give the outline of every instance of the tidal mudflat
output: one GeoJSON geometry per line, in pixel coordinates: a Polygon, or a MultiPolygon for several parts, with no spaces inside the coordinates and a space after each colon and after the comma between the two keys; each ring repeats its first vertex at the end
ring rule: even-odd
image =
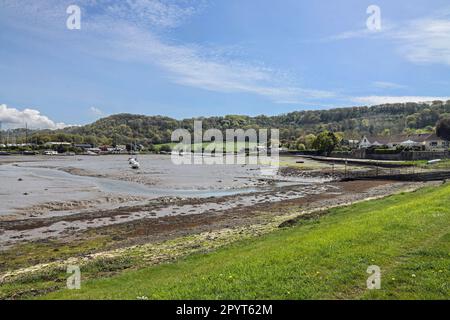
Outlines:
{"type": "Polygon", "coordinates": [[[316,178],[272,176],[262,176],[259,166],[242,164],[228,165],[174,165],[169,156],[143,155],[139,157],[141,168],[137,170],[130,169],[127,162],[128,156],[119,155],[95,157],[89,156],[59,157],[8,157],[0,169],[2,180],[0,187],[0,219],[1,223],[0,244],[4,247],[13,243],[62,236],[69,231],[73,232],[143,219],[180,215],[189,215],[250,206],[260,203],[286,200],[329,191],[334,188],[325,184],[326,179],[316,178]]]}
{"type": "Polygon", "coordinates": [[[16,273],[32,272],[39,266],[47,266],[51,263],[65,264],[66,259],[102,257],[114,257],[121,250],[143,246],[152,249],[144,254],[153,264],[187,254],[200,248],[211,248],[243,238],[250,237],[273,230],[279,224],[300,214],[378,197],[421,186],[423,184],[386,181],[334,181],[332,173],[344,169],[337,166],[330,171],[330,165],[307,161],[299,165],[293,157],[282,158],[279,173],[274,176],[262,176],[259,165],[202,165],[176,166],[171,161],[170,156],[150,155],[138,156],[142,168],[133,171],[128,164],[128,156],[110,156],[32,157],[5,157],[0,159],[0,249],[0,283],[16,273]],[[171,249],[162,255],[169,242],[171,249]]]}
{"type": "MultiPolygon", "coordinates": [[[[128,166],[128,155],[111,155],[109,156],[31,157],[26,156],[4,157],[0,160],[0,174],[2,181],[0,188],[0,246],[4,248],[19,242],[60,238],[90,229],[150,219],[151,221],[164,217],[205,214],[211,218],[219,212],[253,207],[263,204],[272,204],[322,194],[330,196],[342,194],[343,190],[337,183],[330,183],[331,176],[324,174],[326,166],[312,162],[307,163],[309,169],[283,170],[288,169],[290,164],[295,163],[295,158],[289,157],[282,158],[281,162],[283,166],[276,176],[263,176],[259,165],[242,164],[226,165],[174,165],[168,155],[143,155],[139,157],[141,168],[135,171],[128,166]],[[315,171],[314,175],[304,174],[315,171]]],[[[179,229],[184,227],[181,223],[179,229]]]]}

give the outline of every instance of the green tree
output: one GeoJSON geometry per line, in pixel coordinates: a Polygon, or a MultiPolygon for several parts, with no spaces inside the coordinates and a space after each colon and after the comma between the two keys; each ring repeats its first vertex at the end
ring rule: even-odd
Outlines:
{"type": "Polygon", "coordinates": [[[305,136],[305,145],[307,149],[311,149],[313,148],[313,144],[316,139],[316,136],[313,134],[309,134],[305,136]]]}
{"type": "Polygon", "coordinates": [[[335,149],[339,142],[338,139],[334,133],[327,131],[323,131],[325,132],[320,133],[314,141],[313,144],[314,149],[316,149],[322,154],[326,154],[328,157],[334,149],[335,149]]]}
{"type": "Polygon", "coordinates": [[[344,138],[344,133],[342,132],[338,132],[334,133],[334,134],[337,139],[338,144],[340,144],[344,138]]]}
{"type": "Polygon", "coordinates": [[[450,140],[450,118],[446,118],[439,120],[436,126],[436,132],[437,136],[446,140],[450,140]]]}
{"type": "Polygon", "coordinates": [[[170,145],[162,145],[160,148],[160,152],[171,152],[171,148],[170,145]]]}
{"type": "Polygon", "coordinates": [[[95,136],[90,135],[85,137],[84,138],[84,143],[90,144],[94,146],[97,145],[97,137],[95,136]]]}

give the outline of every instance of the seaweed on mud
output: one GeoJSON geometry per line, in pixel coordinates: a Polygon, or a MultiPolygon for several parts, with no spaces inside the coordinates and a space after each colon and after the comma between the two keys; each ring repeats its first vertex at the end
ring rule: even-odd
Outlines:
{"type": "Polygon", "coordinates": [[[319,211],[300,215],[294,218],[285,221],[281,223],[278,227],[281,228],[287,228],[300,225],[301,224],[306,224],[319,223],[319,218],[330,213],[330,210],[321,210],[323,211],[319,211]]]}

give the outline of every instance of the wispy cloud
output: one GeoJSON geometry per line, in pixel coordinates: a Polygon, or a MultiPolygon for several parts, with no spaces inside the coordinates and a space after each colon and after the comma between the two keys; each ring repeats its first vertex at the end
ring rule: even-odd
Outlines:
{"type": "Polygon", "coordinates": [[[383,81],[376,81],[372,83],[374,87],[382,89],[402,89],[407,88],[407,86],[391,82],[383,81]]]}
{"type": "Polygon", "coordinates": [[[57,123],[50,119],[46,116],[41,114],[40,111],[33,109],[29,109],[19,110],[15,108],[11,108],[4,104],[0,104],[0,121],[3,129],[8,128],[22,128],[26,126],[33,129],[59,129],[71,126],[64,123],[57,123]]]}
{"type": "Polygon", "coordinates": [[[328,37],[324,40],[330,41],[356,39],[361,38],[386,39],[391,41],[396,45],[398,52],[408,60],[414,63],[433,63],[450,65],[450,12],[442,9],[442,13],[428,17],[402,22],[398,22],[394,24],[383,20],[382,29],[378,32],[373,32],[366,28],[356,30],[352,30],[328,37]]]}
{"type": "MultiPolygon", "coordinates": [[[[28,32],[50,33],[47,37],[60,40],[62,44],[86,54],[119,61],[131,61],[140,63],[145,71],[146,66],[158,67],[172,83],[210,91],[228,93],[241,93],[257,95],[279,104],[290,104],[323,105],[330,104],[330,100],[343,103],[354,102],[371,105],[395,102],[426,101],[443,99],[439,97],[390,96],[369,95],[362,97],[349,97],[330,90],[320,90],[306,87],[298,83],[297,78],[286,76],[284,71],[257,61],[251,61],[238,54],[228,54],[227,48],[217,47],[196,43],[183,43],[169,37],[171,29],[175,28],[202,13],[207,4],[206,0],[195,1],[191,0],[176,1],[168,0],[131,0],[123,1],[101,0],[82,0],[76,1],[82,9],[82,29],[79,33],[73,32],[69,38],[64,28],[67,15],[65,9],[73,2],[68,0],[27,1],[23,0],[3,0],[2,5],[6,9],[16,11],[17,16],[23,17],[28,32]],[[33,22],[33,28],[28,25],[31,17],[33,22]],[[35,28],[37,24],[45,27],[35,28]]],[[[356,38],[372,37],[394,41],[399,50],[408,60],[419,63],[429,62],[450,64],[450,22],[448,14],[394,25],[384,19],[381,32],[374,32],[367,29],[345,32],[327,39],[335,41],[356,38]]],[[[395,89],[406,88],[403,85],[385,81],[378,81],[371,84],[377,89],[395,89]]],[[[93,107],[90,113],[102,116],[102,111],[93,107]]],[[[40,34],[41,38],[45,38],[45,34],[40,34]]]]}
{"type": "Polygon", "coordinates": [[[381,29],[376,29],[372,30],[365,26],[352,30],[348,30],[343,32],[326,37],[321,39],[321,41],[334,41],[354,39],[363,38],[380,38],[385,37],[388,33],[397,28],[397,25],[391,21],[387,19],[383,18],[382,22],[381,29]]]}
{"type": "Polygon", "coordinates": [[[370,105],[377,105],[393,103],[421,102],[430,102],[438,100],[445,101],[449,100],[450,97],[443,97],[421,96],[368,96],[364,97],[357,97],[351,98],[352,101],[359,104],[370,105]]]}
{"type": "Polygon", "coordinates": [[[374,37],[380,37],[389,29],[385,27],[384,27],[380,30],[374,31],[367,28],[362,28],[362,29],[346,31],[338,34],[327,37],[321,40],[323,41],[344,40],[359,38],[374,37]]]}
{"type": "Polygon", "coordinates": [[[332,97],[335,93],[328,91],[297,87],[294,80],[286,78],[283,72],[266,66],[264,64],[234,57],[230,58],[225,48],[213,48],[191,43],[183,44],[163,39],[156,33],[130,23],[128,19],[115,22],[112,28],[107,17],[103,21],[97,20],[88,26],[104,34],[108,34],[110,48],[106,51],[101,52],[120,60],[124,59],[137,60],[142,63],[155,65],[166,71],[169,79],[178,84],[217,92],[234,93],[239,92],[259,95],[280,103],[298,103],[302,101],[314,100],[332,97]]]}
{"type": "Polygon", "coordinates": [[[201,0],[197,1],[191,1],[187,0],[183,1],[159,0],[130,0],[124,1],[102,0],[85,0],[81,2],[88,9],[94,8],[99,11],[98,15],[107,15],[111,17],[127,20],[136,24],[144,26],[149,24],[164,28],[171,28],[179,26],[189,18],[200,11],[205,6],[205,2],[201,0]]]}
{"type": "Polygon", "coordinates": [[[3,8],[38,20],[43,19],[52,23],[60,23],[63,18],[67,17],[66,8],[70,5],[77,5],[81,7],[82,11],[82,19],[87,17],[95,19],[107,16],[113,19],[119,19],[126,20],[133,24],[147,27],[151,25],[163,28],[171,28],[179,26],[183,23],[190,17],[202,10],[206,5],[206,0],[185,0],[181,1],[169,0],[126,0],[122,1],[112,0],[80,0],[76,1],[66,0],[48,0],[44,1],[28,0],[2,0],[0,4],[3,8]]]}
{"type": "MultiPolygon", "coordinates": [[[[175,27],[201,11],[205,6],[206,1],[194,1],[134,0],[123,1],[99,0],[81,0],[82,16],[83,45],[78,48],[88,54],[98,55],[118,60],[129,60],[158,67],[165,72],[169,80],[178,84],[211,91],[229,93],[247,93],[261,96],[277,103],[311,103],[334,96],[334,92],[307,88],[297,85],[296,80],[285,76],[285,72],[269,67],[258,61],[253,61],[227,54],[226,48],[216,48],[195,43],[180,43],[168,38],[157,29],[175,27]],[[90,43],[86,48],[86,41],[90,43]]],[[[57,16],[52,5],[41,7],[32,6],[27,13],[36,16],[40,15],[40,19],[47,22],[53,19],[46,19],[47,13],[50,17],[57,16]]],[[[61,5],[59,1],[57,10],[61,11],[61,5]]],[[[54,20],[61,22],[61,17],[54,20]]]]}
{"type": "Polygon", "coordinates": [[[90,109],[89,109],[92,114],[96,116],[102,116],[104,115],[103,111],[96,107],[90,107],[90,109]]]}
{"type": "Polygon", "coordinates": [[[450,65],[450,16],[443,18],[431,18],[416,20],[410,23],[393,34],[392,38],[398,41],[400,53],[406,57],[409,60],[416,63],[436,63],[450,65]]]}

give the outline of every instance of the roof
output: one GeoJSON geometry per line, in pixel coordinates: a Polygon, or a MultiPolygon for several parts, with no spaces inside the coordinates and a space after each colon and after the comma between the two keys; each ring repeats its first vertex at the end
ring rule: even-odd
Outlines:
{"type": "Polygon", "coordinates": [[[92,147],[92,144],[82,143],[78,144],[74,144],[75,147],[92,147]]]}
{"type": "Polygon", "coordinates": [[[410,135],[407,137],[411,140],[419,142],[431,141],[438,140],[444,140],[440,138],[434,133],[430,134],[422,134],[410,135]]]}
{"type": "Polygon", "coordinates": [[[389,143],[390,139],[390,137],[388,136],[366,136],[367,140],[371,143],[373,143],[377,142],[382,144],[386,144],[389,143]]]}
{"type": "Polygon", "coordinates": [[[71,145],[71,143],[67,142],[49,142],[45,143],[45,145],[71,145]]]}
{"type": "Polygon", "coordinates": [[[383,144],[396,143],[398,144],[406,141],[410,141],[420,143],[427,141],[438,141],[443,139],[438,137],[435,133],[428,133],[424,134],[403,134],[387,136],[366,136],[367,140],[371,143],[377,142],[383,144]]]}

